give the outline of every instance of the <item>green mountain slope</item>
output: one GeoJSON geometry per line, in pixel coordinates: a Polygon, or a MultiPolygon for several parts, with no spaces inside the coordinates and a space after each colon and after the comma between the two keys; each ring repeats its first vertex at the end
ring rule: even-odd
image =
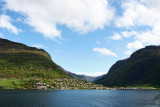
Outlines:
{"type": "Polygon", "coordinates": [[[126,86],[143,86],[150,87],[148,86],[156,87],[160,87],[160,46],[148,46],[144,48],[137,51],[130,56],[130,58],[123,60],[118,61],[112,66],[107,74],[101,78],[96,81],[96,83],[102,84],[106,86],[121,86],[119,87],[126,86]]]}
{"type": "Polygon", "coordinates": [[[14,42],[4,39],[0,39],[0,78],[29,78],[33,77],[42,78],[69,78],[71,77],[67,74],[56,65],[51,59],[50,55],[45,51],[41,49],[38,49],[33,47],[29,47],[23,44],[14,42]]]}

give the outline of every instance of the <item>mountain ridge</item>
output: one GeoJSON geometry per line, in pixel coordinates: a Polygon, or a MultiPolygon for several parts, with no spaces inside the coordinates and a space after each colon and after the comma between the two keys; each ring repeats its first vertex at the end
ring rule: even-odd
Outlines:
{"type": "Polygon", "coordinates": [[[14,77],[12,78],[23,77],[27,78],[29,77],[48,78],[71,78],[70,76],[60,69],[59,68],[52,60],[50,56],[46,51],[42,49],[38,49],[34,47],[30,47],[24,44],[15,42],[5,39],[0,39],[0,77],[3,78],[9,78],[14,77]]]}
{"type": "Polygon", "coordinates": [[[109,70],[107,74],[95,82],[96,83],[102,84],[106,86],[127,86],[149,86],[160,87],[159,82],[160,84],[160,78],[159,80],[160,74],[160,70],[159,72],[160,66],[160,46],[156,46],[150,45],[152,46],[147,46],[144,48],[138,50],[132,54],[129,58],[122,60],[117,61],[109,70]]]}
{"type": "Polygon", "coordinates": [[[3,53],[19,53],[23,52],[34,53],[41,54],[47,57],[51,60],[51,56],[44,50],[42,49],[38,49],[35,47],[30,47],[24,44],[15,42],[5,39],[0,38],[0,52],[3,53]],[[3,48],[4,46],[5,48],[6,49],[3,48]]]}

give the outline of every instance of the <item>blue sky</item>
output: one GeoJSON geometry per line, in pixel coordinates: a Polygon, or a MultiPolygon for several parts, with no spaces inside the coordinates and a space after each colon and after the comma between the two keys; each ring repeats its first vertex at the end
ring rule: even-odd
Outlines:
{"type": "Polygon", "coordinates": [[[0,38],[5,38],[14,41],[23,43],[27,45],[45,49],[51,56],[54,62],[58,64],[67,70],[75,73],[95,76],[107,73],[109,69],[117,60],[121,60],[126,58],[130,56],[133,52],[148,45],[160,45],[160,13],[159,15],[160,7],[160,0],[57,0],[0,0],[0,38]]]}

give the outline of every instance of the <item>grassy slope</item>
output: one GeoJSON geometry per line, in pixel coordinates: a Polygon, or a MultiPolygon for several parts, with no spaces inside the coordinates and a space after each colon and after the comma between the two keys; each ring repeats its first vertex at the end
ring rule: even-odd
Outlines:
{"type": "Polygon", "coordinates": [[[29,78],[33,77],[40,78],[71,78],[63,70],[59,69],[59,67],[51,60],[50,55],[46,52],[44,50],[31,47],[29,47],[23,44],[17,43],[3,39],[0,39],[0,78],[29,78]]]}
{"type": "Polygon", "coordinates": [[[68,77],[68,75],[59,69],[54,62],[53,62],[47,58],[45,56],[32,53],[1,53],[0,56],[0,77],[3,78],[9,78],[13,77],[15,78],[19,77],[28,78],[32,77],[49,78],[61,78],[68,77]]]}

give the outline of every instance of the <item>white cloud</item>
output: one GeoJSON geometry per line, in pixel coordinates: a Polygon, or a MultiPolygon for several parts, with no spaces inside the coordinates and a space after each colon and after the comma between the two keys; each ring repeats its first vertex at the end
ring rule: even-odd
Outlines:
{"type": "Polygon", "coordinates": [[[134,41],[136,42],[128,43],[127,48],[132,49],[138,49],[143,48],[143,44],[139,41],[134,41]]]}
{"type": "Polygon", "coordinates": [[[160,23],[156,23],[152,29],[148,31],[144,32],[141,33],[136,36],[136,39],[140,41],[144,44],[149,45],[160,45],[160,30],[159,32],[160,27],[160,23]]]}
{"type": "Polygon", "coordinates": [[[152,2],[150,5],[149,2],[146,2],[150,0],[145,0],[141,2],[138,0],[130,0],[126,1],[126,0],[122,3],[122,9],[124,10],[123,15],[118,18],[117,18],[116,22],[116,26],[121,27],[128,27],[137,25],[140,26],[153,26],[154,24],[157,20],[157,19],[160,20],[160,17],[159,12],[160,8],[158,6],[160,6],[160,5],[156,6],[158,7],[153,7],[152,5],[153,1],[155,5],[156,4],[160,4],[158,0],[149,1],[152,2]]]}
{"type": "Polygon", "coordinates": [[[121,40],[122,38],[120,34],[117,33],[112,36],[111,37],[112,40],[121,40]]]}
{"type": "Polygon", "coordinates": [[[130,36],[134,36],[138,34],[136,31],[123,31],[119,33],[115,33],[112,37],[111,35],[110,39],[115,40],[122,40],[122,37],[127,38],[132,37],[130,36]]]}
{"type": "Polygon", "coordinates": [[[41,49],[46,49],[47,47],[41,44],[36,44],[34,45],[31,46],[34,47],[41,49]]]}
{"type": "MultiPolygon", "coordinates": [[[[158,0],[125,0],[123,1],[121,6],[123,10],[122,16],[118,16],[117,21],[116,19],[115,24],[118,28],[119,27],[130,29],[135,28],[142,27],[142,30],[135,31],[129,32],[121,32],[122,36],[127,38],[133,36],[134,34],[134,42],[129,43],[127,44],[127,48],[132,51],[142,48],[147,45],[160,45],[160,31],[159,33],[160,25],[160,13],[159,15],[160,7],[160,1],[158,0]]],[[[124,52],[126,53],[126,54],[131,52],[128,51],[124,52]]]]}
{"type": "Polygon", "coordinates": [[[133,53],[131,50],[128,50],[124,51],[124,55],[125,53],[128,57],[129,56],[133,53]]]}
{"type": "Polygon", "coordinates": [[[141,0],[141,2],[146,4],[149,8],[153,8],[160,9],[160,1],[158,0],[141,0]]]}
{"type": "Polygon", "coordinates": [[[17,35],[20,31],[21,32],[23,31],[21,29],[17,29],[11,22],[12,21],[10,17],[4,14],[3,14],[1,15],[0,16],[0,28],[4,28],[8,30],[17,35]]]}
{"type": "Polygon", "coordinates": [[[120,33],[124,36],[122,37],[128,38],[132,36],[137,34],[137,32],[135,31],[130,31],[132,32],[126,31],[120,33]]]}
{"type": "Polygon", "coordinates": [[[134,40],[136,41],[127,44],[127,48],[132,50],[136,50],[145,47],[143,46],[152,45],[160,45],[160,32],[159,31],[160,27],[160,23],[159,25],[155,25],[152,29],[145,32],[140,32],[136,35],[135,36],[134,40]]]}
{"type": "Polygon", "coordinates": [[[93,48],[93,51],[98,52],[102,55],[107,55],[117,57],[116,53],[113,52],[105,48],[93,48]]]}
{"type": "Polygon", "coordinates": [[[65,0],[2,0],[6,2],[5,9],[9,9],[9,10],[17,12],[21,14],[25,17],[26,23],[33,27],[36,32],[41,32],[44,36],[44,37],[53,39],[56,37],[61,37],[61,30],[57,29],[57,25],[65,25],[69,28],[75,31],[80,33],[84,33],[98,29],[102,29],[112,20],[114,13],[114,9],[108,4],[107,0],[69,0],[71,1],[65,0]]]}
{"type": "Polygon", "coordinates": [[[133,20],[136,18],[136,12],[129,8],[134,7],[131,5],[127,2],[128,3],[122,3],[122,8],[124,11],[123,16],[117,18],[116,23],[115,21],[116,26],[120,27],[127,26],[125,27],[131,26],[135,25],[134,24],[133,20]]]}
{"type": "Polygon", "coordinates": [[[143,32],[145,33],[140,33],[142,34],[137,35],[137,39],[144,43],[151,43],[156,41],[156,38],[154,38],[154,34],[153,36],[151,32],[143,32]]]}

